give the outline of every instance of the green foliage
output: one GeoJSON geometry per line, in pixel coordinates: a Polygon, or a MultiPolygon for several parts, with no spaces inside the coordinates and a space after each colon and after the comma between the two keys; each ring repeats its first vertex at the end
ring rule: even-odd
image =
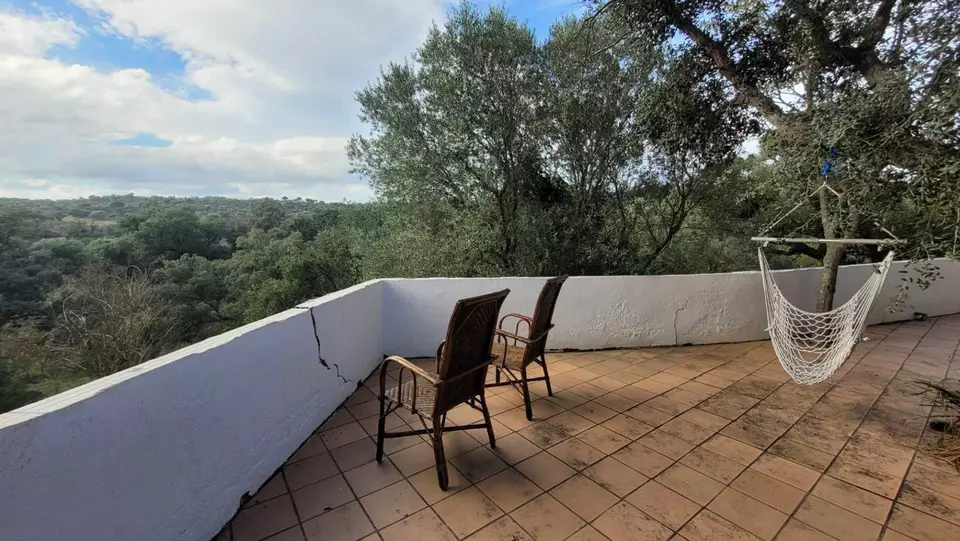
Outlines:
{"type": "MultiPolygon", "coordinates": [[[[599,2],[593,16],[617,17],[633,30],[630,39],[656,43],[660,49],[677,56],[682,78],[688,80],[699,96],[746,119],[761,118],[769,125],[762,137],[763,179],[754,189],[786,211],[823,182],[817,170],[833,148],[839,152],[837,166],[827,179],[838,197],[825,190],[798,213],[800,221],[786,226],[808,227],[806,234],[831,238],[886,237],[876,223],[882,223],[909,241],[904,254],[915,259],[955,254],[960,200],[960,78],[956,77],[960,58],[960,7],[955,0],[909,2],[905,0],[801,2],[735,2],[656,0],[650,1],[614,0],[599,2]]],[[[820,310],[831,307],[838,267],[843,262],[876,260],[878,254],[834,244],[826,248],[813,246],[793,247],[790,252],[822,260],[825,270],[818,303],[820,310]]],[[[670,126],[678,138],[700,137],[703,132],[691,122],[670,126]]],[[[715,131],[736,139],[741,129],[736,125],[715,131]]]]}

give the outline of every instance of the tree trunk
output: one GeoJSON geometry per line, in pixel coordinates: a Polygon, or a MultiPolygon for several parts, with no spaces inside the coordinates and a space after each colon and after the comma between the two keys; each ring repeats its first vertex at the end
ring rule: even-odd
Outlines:
{"type": "MultiPolygon", "coordinates": [[[[833,304],[839,268],[847,249],[846,245],[836,244],[828,244],[823,259],[823,268],[816,309],[819,312],[825,312],[833,309],[833,304]]],[[[824,235],[826,239],[838,238],[837,224],[835,216],[831,210],[830,201],[827,190],[823,189],[819,193],[819,200],[820,214],[824,235]]]]}
{"type": "Polygon", "coordinates": [[[830,244],[827,248],[823,261],[823,268],[820,286],[818,294],[817,309],[818,312],[825,312],[833,309],[833,304],[839,267],[844,257],[847,248],[846,245],[834,244],[830,244]]]}

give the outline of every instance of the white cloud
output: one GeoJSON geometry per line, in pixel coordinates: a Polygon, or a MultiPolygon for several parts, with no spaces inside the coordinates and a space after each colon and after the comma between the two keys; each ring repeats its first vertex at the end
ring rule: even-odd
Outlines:
{"type": "Polygon", "coordinates": [[[26,17],[0,11],[0,55],[15,54],[37,55],[42,54],[54,45],[72,45],[76,44],[82,33],[72,21],[53,17],[26,17]]]}
{"type": "Polygon", "coordinates": [[[343,146],[350,134],[358,129],[353,93],[379,74],[379,65],[408,56],[422,40],[432,19],[442,18],[441,0],[353,0],[349,2],[319,2],[315,0],[163,0],[74,0],[100,21],[100,28],[79,28],[75,22],[52,15],[34,16],[14,11],[0,12],[0,152],[0,195],[56,196],[99,191],[161,193],[180,188],[185,193],[304,196],[335,200],[370,197],[361,179],[350,176],[343,146]],[[210,93],[210,99],[191,100],[160,85],[149,72],[150,66],[104,72],[86,65],[69,65],[47,55],[52,46],[82,47],[83,35],[105,30],[134,40],[161,44],[186,60],[185,81],[210,93]],[[152,133],[173,143],[165,148],[118,146],[112,143],[142,132],[152,133]]]}

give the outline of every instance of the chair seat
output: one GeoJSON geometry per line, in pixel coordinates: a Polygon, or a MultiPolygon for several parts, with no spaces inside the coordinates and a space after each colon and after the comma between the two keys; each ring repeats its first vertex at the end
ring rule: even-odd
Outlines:
{"type": "Polygon", "coordinates": [[[496,364],[513,369],[518,369],[522,368],[524,355],[526,350],[524,347],[519,346],[507,345],[505,359],[503,352],[503,343],[496,343],[493,348],[493,352],[497,357],[496,364]]]}
{"type": "MultiPolygon", "coordinates": [[[[434,409],[436,393],[436,388],[427,381],[421,379],[417,381],[416,390],[416,413],[426,417],[431,417],[434,409]]],[[[411,411],[414,411],[412,407],[414,395],[414,382],[406,377],[404,382],[394,386],[385,390],[384,395],[390,400],[411,411]]],[[[431,375],[436,377],[436,374],[431,371],[431,375]]]]}

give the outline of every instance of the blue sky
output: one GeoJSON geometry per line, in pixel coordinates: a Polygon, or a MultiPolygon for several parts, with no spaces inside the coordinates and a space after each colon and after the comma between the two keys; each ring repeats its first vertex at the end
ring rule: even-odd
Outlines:
{"type": "MultiPolygon", "coordinates": [[[[308,0],[47,0],[0,0],[0,87],[9,89],[0,105],[0,123],[9,128],[0,137],[0,196],[63,198],[108,193],[162,194],[166,195],[299,196],[331,200],[364,200],[372,196],[366,181],[350,174],[343,147],[351,134],[363,130],[352,94],[378,75],[380,65],[407,57],[422,40],[432,21],[441,22],[453,3],[443,0],[354,0],[347,2],[308,0]]],[[[479,8],[501,5],[545,39],[553,22],[564,14],[585,9],[579,0],[511,0],[504,2],[478,2],[479,8]]]]}

